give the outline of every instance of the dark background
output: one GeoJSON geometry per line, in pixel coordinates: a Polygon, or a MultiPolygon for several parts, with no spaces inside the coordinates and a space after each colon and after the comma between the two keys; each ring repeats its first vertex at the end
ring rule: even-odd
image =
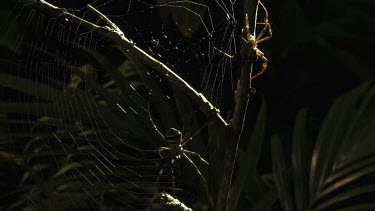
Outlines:
{"type": "MultiPolygon", "coordinates": [[[[251,98],[245,125],[245,139],[249,138],[262,101],[267,103],[266,140],[276,133],[280,134],[287,152],[291,144],[290,140],[297,112],[303,108],[307,108],[311,111],[308,120],[311,139],[316,137],[323,119],[335,99],[365,81],[375,79],[374,39],[375,35],[375,2],[370,0],[332,0],[320,1],[298,0],[289,0],[285,1],[267,1],[263,2],[269,12],[269,18],[273,31],[273,38],[257,47],[264,52],[269,62],[265,73],[252,82],[257,91],[251,98]]],[[[155,2],[149,1],[149,5],[133,1],[131,9],[135,13],[125,13],[129,5],[129,1],[113,1],[100,6],[100,11],[104,13],[122,29],[127,37],[133,40],[138,46],[168,65],[195,88],[203,93],[220,109],[223,116],[229,119],[234,104],[232,84],[236,84],[236,78],[231,79],[229,70],[224,75],[224,83],[219,86],[212,78],[207,78],[204,73],[208,60],[206,38],[207,34],[203,26],[198,21],[191,19],[179,10],[166,11],[149,7],[155,2]],[[173,23],[179,18],[186,18],[186,22],[179,24],[173,23]],[[215,94],[220,89],[224,90],[222,95],[215,94]],[[186,27],[191,27],[193,31],[186,31],[186,27]],[[189,26],[189,21],[198,23],[189,26]],[[179,49],[168,48],[177,46],[179,49]]],[[[22,7],[22,3],[16,4],[11,1],[4,1],[0,3],[1,12],[0,35],[7,38],[12,36],[13,40],[1,39],[2,43],[0,51],[4,70],[13,58],[10,52],[18,34],[23,34],[26,46],[41,37],[40,31],[33,29],[33,24],[25,22],[30,12],[22,7]],[[9,14],[17,14],[17,10],[22,11],[19,15],[20,19],[7,18],[9,14]]],[[[221,41],[227,39],[228,35],[223,35],[225,27],[223,14],[214,1],[205,2],[210,9],[215,30],[212,40],[214,46],[220,49],[227,43],[221,41]]],[[[104,25],[94,14],[88,13],[84,6],[91,2],[94,6],[101,5],[97,2],[81,1],[56,1],[56,5],[67,8],[78,16],[84,15],[85,19],[104,25]]],[[[229,30],[234,29],[238,51],[240,44],[243,25],[243,1],[236,1],[234,8],[237,22],[229,25],[229,30]]],[[[103,40],[103,45],[99,45],[97,50],[102,52],[114,66],[120,66],[128,59],[117,51],[106,50],[112,44],[103,40]]],[[[224,57],[230,70],[236,75],[241,63],[238,59],[230,60],[217,51],[213,51],[212,66],[219,67],[224,57]]],[[[0,100],[7,101],[22,99],[27,101],[42,102],[29,96],[21,94],[2,86],[0,100]]],[[[259,167],[260,172],[265,173],[272,170],[270,150],[270,142],[266,142],[259,167]]],[[[62,45],[51,42],[48,47],[54,46],[68,52],[67,58],[79,60],[77,66],[85,64],[90,58],[82,54],[71,52],[62,45]]],[[[166,95],[171,94],[170,87],[161,77],[161,86],[166,95]]],[[[142,84],[138,90],[145,98],[149,97],[142,84]]],[[[236,53],[233,46],[225,52],[229,54],[236,53]]],[[[205,23],[209,22],[207,14],[201,13],[205,23]]],[[[105,76],[98,74],[97,79],[105,81],[105,76]]],[[[258,19],[263,19],[264,13],[260,10],[258,19]]],[[[241,147],[245,150],[247,142],[241,142],[241,147]]],[[[141,81],[137,75],[131,81],[141,81]]],[[[157,73],[152,72],[153,77],[160,77],[157,73]]],[[[255,64],[255,69],[259,69],[259,64],[255,64]]],[[[94,35],[93,40],[101,39],[94,35]]]]}

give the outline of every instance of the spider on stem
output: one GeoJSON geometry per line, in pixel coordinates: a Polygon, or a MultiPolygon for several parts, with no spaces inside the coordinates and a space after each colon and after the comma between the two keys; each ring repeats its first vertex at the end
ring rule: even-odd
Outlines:
{"type": "MultiPolygon", "coordinates": [[[[264,53],[257,48],[257,45],[263,42],[272,38],[272,31],[271,26],[268,21],[268,12],[264,5],[260,2],[259,3],[265,12],[265,15],[264,22],[258,22],[255,24],[259,24],[264,25],[264,26],[262,30],[258,36],[254,36],[250,31],[250,27],[249,20],[247,13],[246,12],[245,19],[245,29],[242,30],[243,34],[242,39],[245,43],[241,50],[241,57],[243,58],[243,62],[247,62],[252,63],[261,60],[262,66],[261,70],[256,74],[255,75],[250,77],[250,81],[251,80],[255,78],[264,73],[267,67],[268,60],[267,59],[264,55],[264,53]],[[262,37],[267,30],[269,35],[262,38],[262,37]]],[[[230,55],[226,53],[223,53],[227,56],[232,59],[237,55],[230,55]]]]}
{"type": "MultiPolygon", "coordinates": [[[[170,128],[164,136],[157,128],[151,116],[150,108],[148,108],[149,117],[152,127],[154,131],[167,146],[165,147],[159,147],[157,151],[159,156],[163,159],[168,158],[170,159],[170,163],[173,164],[176,159],[184,158],[193,168],[197,173],[207,193],[208,189],[206,181],[204,177],[199,169],[189,156],[195,156],[200,159],[200,161],[208,165],[210,164],[197,153],[184,149],[184,147],[192,138],[196,134],[209,123],[205,123],[192,137],[189,132],[184,135],[179,130],[174,128],[170,128]],[[162,151],[169,151],[170,153],[166,156],[162,156],[162,151]]],[[[174,182],[173,167],[172,170],[172,187],[173,193],[175,196],[174,186],[174,182]]],[[[163,173],[163,169],[160,169],[159,173],[159,177],[163,173]]]]}

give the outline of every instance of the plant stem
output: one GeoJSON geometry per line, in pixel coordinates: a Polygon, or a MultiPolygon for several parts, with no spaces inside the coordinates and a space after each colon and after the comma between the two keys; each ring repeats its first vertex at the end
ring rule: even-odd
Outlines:
{"type": "MultiPolygon", "coordinates": [[[[232,210],[228,207],[228,203],[230,195],[230,188],[237,154],[238,146],[240,140],[246,114],[247,106],[249,101],[250,91],[250,77],[252,72],[253,64],[252,62],[246,62],[242,61],[240,78],[237,84],[237,88],[235,92],[235,97],[236,103],[233,116],[226,128],[225,134],[224,163],[223,162],[224,167],[223,174],[220,187],[218,194],[216,208],[217,211],[221,211],[232,210]]],[[[249,22],[249,30],[255,37],[255,31],[257,12],[259,0],[250,0],[245,2],[245,9],[249,8],[248,12],[249,22]]],[[[254,50],[248,48],[247,43],[243,43],[241,50],[241,57],[245,58],[249,50],[254,50]]]]}

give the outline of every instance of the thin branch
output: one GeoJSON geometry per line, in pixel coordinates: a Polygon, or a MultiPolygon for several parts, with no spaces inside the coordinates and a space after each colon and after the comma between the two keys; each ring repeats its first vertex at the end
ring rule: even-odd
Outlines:
{"type": "Polygon", "coordinates": [[[219,110],[215,107],[205,98],[203,94],[198,92],[179,76],[164,64],[151,56],[135,45],[135,43],[128,39],[118,27],[103,14],[90,5],[87,6],[109,25],[105,27],[97,25],[72,14],[65,9],[56,6],[43,0],[29,0],[30,4],[24,3],[28,6],[33,6],[52,15],[63,18],[84,28],[91,30],[99,35],[104,36],[117,44],[123,54],[124,53],[131,61],[141,61],[153,69],[164,75],[169,82],[181,90],[194,102],[198,104],[200,109],[206,116],[209,120],[223,127],[228,125],[225,120],[221,116],[219,110]]]}

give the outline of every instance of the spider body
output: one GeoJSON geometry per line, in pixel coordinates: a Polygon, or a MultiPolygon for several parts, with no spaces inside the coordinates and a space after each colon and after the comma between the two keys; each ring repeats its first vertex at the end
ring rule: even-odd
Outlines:
{"type": "MultiPolygon", "coordinates": [[[[248,63],[257,62],[260,60],[262,61],[260,62],[264,62],[264,59],[267,60],[264,56],[264,53],[260,50],[257,47],[255,43],[255,42],[253,43],[246,43],[242,46],[241,51],[242,62],[244,63],[248,63]]],[[[252,78],[254,78],[253,76],[252,78]]]]}
{"type": "MultiPolygon", "coordinates": [[[[204,177],[201,172],[197,166],[191,159],[189,156],[194,156],[200,159],[200,161],[208,165],[210,164],[205,160],[197,153],[184,149],[184,146],[191,140],[190,133],[188,133],[184,137],[180,130],[173,128],[169,129],[167,133],[164,135],[158,130],[151,117],[150,111],[148,108],[150,122],[153,129],[156,135],[165,143],[169,146],[159,147],[157,151],[160,157],[164,159],[169,159],[171,164],[173,164],[175,159],[183,158],[194,168],[197,173],[207,193],[208,191],[206,181],[204,177]],[[166,155],[161,154],[164,150],[170,152],[166,155]]],[[[172,187],[174,188],[173,167],[172,169],[172,187]]],[[[159,175],[163,174],[163,169],[159,170],[159,175]]],[[[175,193],[173,188],[173,195],[175,193]]]]}
{"type": "Polygon", "coordinates": [[[245,46],[243,52],[241,49],[241,56],[243,57],[243,61],[246,62],[255,62],[259,61],[262,63],[262,67],[260,71],[249,79],[253,79],[264,73],[267,67],[268,60],[267,59],[264,55],[264,53],[257,48],[257,45],[263,42],[272,38],[272,31],[271,26],[268,21],[268,12],[264,5],[260,2],[259,3],[265,12],[265,17],[264,22],[260,22],[256,24],[263,24],[264,26],[262,30],[258,36],[255,36],[250,33],[250,26],[248,16],[246,13],[245,20],[245,39],[243,36],[242,38],[245,43],[245,46]],[[262,37],[266,31],[268,32],[268,36],[262,37]]]}
{"type": "MultiPolygon", "coordinates": [[[[267,40],[271,39],[272,35],[272,31],[271,26],[268,21],[268,12],[264,5],[260,1],[259,3],[265,12],[265,17],[264,22],[257,22],[257,24],[265,25],[259,35],[255,36],[250,32],[250,28],[249,19],[247,13],[245,16],[245,27],[242,31],[243,35],[242,34],[242,39],[245,43],[242,45],[240,54],[242,58],[242,63],[248,63],[261,62],[262,66],[261,70],[255,75],[250,77],[250,81],[255,78],[264,73],[267,67],[268,60],[264,55],[264,53],[257,48],[257,45],[267,40]],[[266,31],[268,32],[268,36],[262,37],[266,31]]],[[[234,59],[235,55],[229,55],[225,53],[229,57],[234,59]]]]}
{"type": "MultiPolygon", "coordinates": [[[[182,141],[183,139],[182,134],[178,129],[172,128],[170,129],[169,129],[165,136],[165,140],[168,142],[169,146],[165,148],[169,148],[172,153],[174,154],[175,158],[180,159],[183,152],[182,141]]],[[[162,147],[161,149],[163,149],[162,147]]]]}

